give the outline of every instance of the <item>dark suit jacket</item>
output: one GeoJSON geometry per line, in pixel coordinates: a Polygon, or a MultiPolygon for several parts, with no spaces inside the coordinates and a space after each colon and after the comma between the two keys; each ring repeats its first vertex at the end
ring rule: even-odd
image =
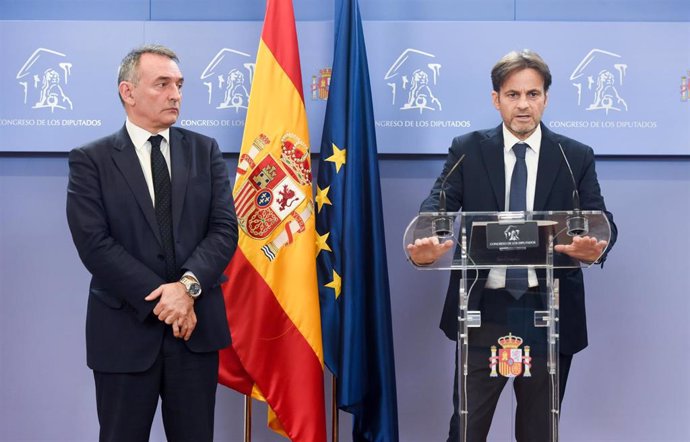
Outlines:
{"type": "MultiPolygon", "coordinates": [[[[143,372],[152,365],[159,352],[166,325],[158,320],[151,312],[157,302],[143,300],[150,292],[165,282],[165,260],[153,205],[135,149],[124,127],[116,133],[71,151],[69,157],[70,170],[67,199],[67,216],[74,243],[85,266],[92,275],[88,302],[86,326],[87,362],[91,369],[106,372],[143,372]]],[[[199,322],[186,346],[194,352],[214,351],[229,345],[230,337],[219,280],[237,245],[237,226],[227,168],[216,141],[208,137],[178,128],[170,128],[173,233],[179,277],[188,269],[198,278],[203,290],[194,307],[199,322]]]]}
{"type": "MultiPolygon", "coordinates": [[[[502,124],[496,128],[473,132],[454,139],[441,175],[436,181],[430,195],[422,204],[421,211],[435,211],[438,207],[438,197],[443,179],[462,154],[467,154],[462,164],[448,178],[446,185],[447,211],[505,211],[505,180],[502,124]]],[[[542,124],[542,142],[539,155],[534,207],[535,211],[573,209],[573,186],[571,177],[558,145],[560,143],[572,167],[580,196],[582,210],[604,210],[612,227],[612,236],[607,251],[613,246],[617,236],[617,230],[611,214],[606,209],[596,174],[593,150],[588,146],[550,131],[542,124]]],[[[565,354],[574,354],[587,346],[587,336],[583,276],[580,269],[556,271],[554,276],[560,280],[560,351],[565,354]]],[[[455,340],[457,336],[457,300],[459,288],[460,272],[451,272],[451,278],[441,321],[441,327],[450,339],[455,340]]]]}

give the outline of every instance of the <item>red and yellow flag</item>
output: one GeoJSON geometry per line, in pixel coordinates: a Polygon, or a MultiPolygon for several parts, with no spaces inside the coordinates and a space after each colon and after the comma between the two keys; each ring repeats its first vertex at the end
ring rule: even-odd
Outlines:
{"type": "Polygon", "coordinates": [[[270,407],[268,426],[295,441],[326,441],[323,377],[323,354],[315,259],[316,244],[308,127],[304,102],[295,22],[291,0],[268,0],[265,20],[259,46],[233,195],[240,229],[238,248],[226,271],[229,280],[223,287],[233,346],[220,352],[219,383],[267,402],[270,407]]]}

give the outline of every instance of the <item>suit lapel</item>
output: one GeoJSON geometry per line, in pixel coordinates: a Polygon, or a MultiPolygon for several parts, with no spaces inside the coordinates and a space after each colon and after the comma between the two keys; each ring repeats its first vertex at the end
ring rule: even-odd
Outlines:
{"type": "Polygon", "coordinates": [[[134,197],[141,209],[144,217],[154,233],[159,243],[162,243],[153,205],[145,178],[133,144],[124,126],[115,136],[115,144],[112,151],[112,157],[115,164],[122,174],[130,189],[134,197]]]}
{"type": "Polygon", "coordinates": [[[487,175],[490,180],[498,211],[503,211],[505,204],[505,168],[504,163],[502,125],[492,131],[485,140],[481,142],[481,151],[487,175]]]}
{"type": "Polygon", "coordinates": [[[551,132],[542,125],[542,140],[540,150],[538,165],[537,177],[534,202],[534,211],[541,211],[545,210],[548,197],[553,189],[553,185],[561,167],[562,157],[558,144],[554,139],[551,132]]]}
{"type": "Polygon", "coordinates": [[[181,216],[189,177],[189,171],[191,163],[191,148],[182,133],[174,128],[170,128],[170,145],[172,180],[172,207],[173,235],[176,239],[181,216]]]}

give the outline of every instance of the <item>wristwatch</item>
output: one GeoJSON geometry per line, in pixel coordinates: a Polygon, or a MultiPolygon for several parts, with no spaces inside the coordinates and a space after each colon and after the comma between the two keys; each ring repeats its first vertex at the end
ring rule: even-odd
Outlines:
{"type": "Polygon", "coordinates": [[[179,282],[184,285],[187,293],[192,299],[197,299],[201,294],[201,287],[199,283],[193,278],[187,275],[186,275],[181,278],[179,282]]]}

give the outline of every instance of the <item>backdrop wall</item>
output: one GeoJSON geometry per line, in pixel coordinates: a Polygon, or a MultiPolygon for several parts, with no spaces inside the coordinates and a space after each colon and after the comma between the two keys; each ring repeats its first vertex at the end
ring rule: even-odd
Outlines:
{"type": "MultiPolygon", "coordinates": [[[[590,269],[587,275],[590,346],[575,358],[563,407],[561,434],[564,441],[683,441],[690,435],[690,381],[685,373],[690,363],[685,341],[690,331],[690,282],[687,223],[690,218],[690,159],[686,157],[599,157],[598,174],[607,205],[614,214],[621,235],[604,269],[590,269]]],[[[0,441],[90,441],[98,436],[92,375],[85,365],[84,324],[88,276],[72,245],[65,218],[65,193],[68,171],[65,153],[1,153],[0,158],[0,389],[0,441]]],[[[442,167],[443,155],[387,155],[380,157],[393,314],[401,441],[420,442],[444,439],[451,408],[453,343],[444,338],[437,327],[448,275],[414,271],[403,258],[401,234],[442,167]]],[[[684,1],[425,1],[361,0],[364,20],[489,20],[690,21],[690,6],[684,1]]],[[[0,20],[97,20],[262,20],[264,3],[251,1],[102,1],[37,1],[0,0],[0,20]]],[[[240,441],[242,432],[242,396],[219,386],[216,425],[217,440],[240,441]]],[[[334,8],[329,2],[295,0],[297,20],[329,20],[334,8]]],[[[284,440],[265,429],[262,407],[255,405],[254,441],[284,440]]],[[[349,441],[349,420],[341,413],[341,439],[349,441]]],[[[160,421],[156,420],[151,440],[165,440],[160,421]]],[[[492,433],[492,440],[512,440],[509,430],[492,433]]],[[[502,431],[509,427],[510,414],[501,409],[495,419],[505,421],[502,431]]],[[[236,155],[228,155],[228,168],[235,171],[236,155]]]]}

